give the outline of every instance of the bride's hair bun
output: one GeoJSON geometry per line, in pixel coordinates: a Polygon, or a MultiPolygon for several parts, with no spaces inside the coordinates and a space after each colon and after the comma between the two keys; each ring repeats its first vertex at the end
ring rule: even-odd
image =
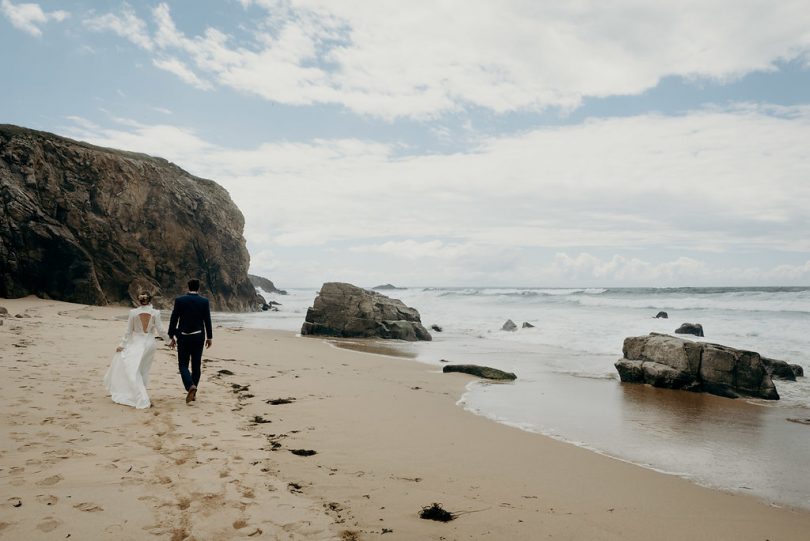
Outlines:
{"type": "Polygon", "coordinates": [[[147,292],[143,291],[138,294],[138,301],[142,303],[146,300],[146,303],[151,302],[152,298],[152,295],[147,292]]]}

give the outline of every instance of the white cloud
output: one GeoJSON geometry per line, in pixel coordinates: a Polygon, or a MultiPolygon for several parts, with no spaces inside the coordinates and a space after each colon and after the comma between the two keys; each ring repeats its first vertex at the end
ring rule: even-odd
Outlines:
{"type": "Polygon", "coordinates": [[[212,87],[210,83],[201,79],[181,61],[175,58],[167,58],[163,59],[157,59],[153,60],[153,64],[160,69],[172,73],[188,84],[202,90],[210,90],[212,87]]]}
{"type": "Polygon", "coordinates": [[[711,272],[704,263],[693,258],[683,257],[662,263],[654,264],[637,257],[630,258],[615,254],[610,260],[604,260],[587,253],[580,253],[574,258],[565,253],[557,253],[551,266],[544,270],[551,277],[558,279],[573,279],[584,283],[591,282],[601,283],[658,284],[687,283],[691,280],[706,278],[711,272]]]}
{"type": "Polygon", "coordinates": [[[467,244],[446,243],[440,240],[433,240],[421,242],[410,239],[403,241],[388,241],[378,245],[368,245],[354,246],[350,250],[357,253],[374,253],[388,255],[410,260],[434,259],[447,260],[453,260],[467,256],[474,256],[480,249],[473,245],[467,244]]]}
{"type": "Polygon", "coordinates": [[[93,31],[101,32],[104,31],[110,31],[147,50],[152,50],[154,45],[149,35],[145,21],[138,17],[130,6],[125,4],[122,9],[120,14],[109,13],[84,20],[84,26],[93,31]]]}
{"type": "MultiPolygon", "coordinates": [[[[250,149],[227,148],[208,142],[190,130],[168,125],[149,125],[123,120],[110,129],[77,123],[69,134],[105,146],[136,150],[165,157],[200,176],[215,179],[227,188],[246,217],[246,236],[256,251],[295,249],[312,254],[330,245],[347,246],[346,255],[377,265],[422,272],[470,274],[470,280],[535,276],[542,263],[534,253],[615,253],[621,257],[600,262],[586,259],[559,260],[553,268],[628,281],[637,277],[702,275],[700,260],[751,253],[751,267],[770,268],[792,261],[788,254],[809,254],[810,163],[806,157],[806,141],[810,140],[810,107],[778,109],[747,104],[733,108],[699,110],[676,118],[651,115],[593,120],[576,125],[543,128],[512,136],[484,139],[477,148],[457,154],[400,156],[394,146],[354,139],[318,140],[307,143],[266,143],[250,149]],[[664,265],[665,253],[690,254],[664,265]],[[764,259],[776,253],[786,254],[784,259],[764,259]]],[[[300,275],[290,275],[286,283],[299,283],[300,275]]],[[[790,277],[794,271],[787,269],[780,275],[790,277]]]]}
{"type": "Polygon", "coordinates": [[[649,2],[584,0],[577,3],[469,0],[395,2],[374,0],[348,3],[324,0],[242,0],[244,8],[264,7],[266,18],[256,28],[248,29],[236,40],[214,27],[190,38],[178,29],[166,3],[152,10],[157,28],[152,39],[165,53],[187,55],[187,61],[221,84],[285,104],[329,103],[342,105],[353,111],[387,118],[404,117],[428,118],[473,105],[497,112],[539,110],[549,107],[576,108],[583,98],[638,94],[654,86],[666,76],[716,80],[734,79],[750,72],[776,69],[776,63],[810,56],[810,12],[806,0],[737,2],[728,0],[649,2]]]}
{"type": "Polygon", "coordinates": [[[40,26],[50,21],[62,22],[70,16],[69,12],[63,10],[59,10],[48,12],[43,11],[39,4],[33,3],[28,3],[14,4],[9,0],[2,0],[0,3],[0,11],[15,27],[32,35],[38,37],[42,35],[40,26]]]}

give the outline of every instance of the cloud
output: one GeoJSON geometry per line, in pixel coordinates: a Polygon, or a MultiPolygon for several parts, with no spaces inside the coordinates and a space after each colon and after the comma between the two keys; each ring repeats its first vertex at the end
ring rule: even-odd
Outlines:
{"type": "Polygon", "coordinates": [[[374,253],[388,255],[410,260],[419,260],[428,258],[442,260],[453,260],[466,256],[475,255],[477,248],[470,244],[462,244],[446,243],[440,240],[420,241],[410,239],[402,241],[388,241],[378,245],[369,245],[353,246],[350,251],[358,253],[374,253]]]}
{"type": "Polygon", "coordinates": [[[431,1],[342,3],[325,0],[241,0],[244,9],[266,11],[257,24],[231,36],[212,26],[199,35],[190,37],[179,30],[166,3],[154,8],[155,35],[142,45],[154,42],[161,53],[174,55],[222,85],[284,104],[337,104],[355,112],[389,119],[405,117],[424,119],[471,107],[499,112],[536,111],[548,108],[574,109],[587,97],[636,95],[656,86],[663,77],[676,76],[698,80],[727,81],[755,71],[774,71],[779,62],[810,58],[810,13],[805,0],[739,2],[727,0],[640,3],[635,0],[619,0],[608,3],[592,0],[570,3],[506,0],[499,2],[450,0],[437,4],[431,1]]]}
{"type": "Polygon", "coordinates": [[[82,22],[86,28],[97,32],[110,31],[142,48],[150,51],[155,47],[148,33],[146,22],[137,16],[131,6],[125,4],[122,9],[120,14],[109,13],[102,15],[86,19],[82,22]]]}
{"type": "Polygon", "coordinates": [[[689,257],[681,257],[656,263],[637,257],[630,258],[616,254],[609,258],[601,258],[588,253],[582,253],[572,256],[567,253],[556,253],[551,265],[538,269],[538,273],[551,283],[564,282],[591,285],[608,285],[612,284],[627,285],[669,286],[689,284],[738,285],[765,284],[769,285],[788,284],[807,284],[810,280],[810,260],[803,264],[793,265],[788,264],[776,265],[763,268],[756,266],[743,267],[730,265],[710,265],[703,261],[689,257]]]}
{"type": "Polygon", "coordinates": [[[213,87],[206,81],[202,80],[182,62],[175,58],[165,58],[167,59],[154,60],[153,64],[160,69],[172,73],[188,84],[202,90],[209,90],[213,87]]]}
{"type": "Polygon", "coordinates": [[[687,283],[691,280],[706,278],[711,272],[704,263],[693,258],[683,257],[655,264],[636,257],[630,258],[616,254],[610,260],[604,260],[587,253],[581,253],[574,257],[570,256],[566,253],[556,253],[552,265],[544,270],[547,275],[556,279],[573,279],[582,283],[593,282],[608,284],[614,283],[645,284],[660,284],[687,283]]]}
{"type": "Polygon", "coordinates": [[[0,3],[0,11],[11,23],[15,27],[32,35],[38,37],[42,35],[40,26],[50,21],[62,22],[70,16],[69,12],[62,10],[58,10],[50,12],[43,11],[39,4],[33,3],[28,3],[14,4],[9,0],[2,0],[0,3]]]}
{"type": "MultiPolygon", "coordinates": [[[[630,281],[634,277],[702,275],[701,261],[744,257],[760,268],[793,263],[794,256],[809,253],[810,164],[806,157],[806,141],[810,140],[810,107],[779,108],[742,104],[727,108],[706,108],[675,117],[652,115],[591,120],[575,125],[540,128],[516,135],[485,138],[472,150],[450,154],[400,155],[397,146],[356,139],[321,139],[306,143],[270,142],[246,149],[229,148],[209,142],[190,129],[164,124],[152,125],[112,118],[113,126],[101,128],[78,120],[67,128],[68,134],[97,144],[160,155],[201,176],[211,178],[225,186],[246,217],[246,237],[256,251],[272,250],[277,258],[293,252],[315,254],[336,246],[365,264],[421,272],[467,274],[478,281],[535,276],[538,268],[548,266],[554,253],[616,254],[621,257],[598,262],[577,256],[554,262],[560,273],[630,281]],[[689,255],[684,259],[663,257],[674,252],[689,255]]],[[[288,283],[301,278],[291,274],[288,283]]]]}

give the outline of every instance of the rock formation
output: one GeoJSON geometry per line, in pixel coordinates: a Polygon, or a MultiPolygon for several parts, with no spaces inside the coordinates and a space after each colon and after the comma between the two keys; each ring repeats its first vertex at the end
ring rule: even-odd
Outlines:
{"type": "Polygon", "coordinates": [[[802,366],[795,364],[790,364],[784,361],[762,357],[762,360],[768,373],[773,377],[791,381],[795,381],[797,377],[804,377],[804,372],[802,366]]]}
{"type": "Polygon", "coordinates": [[[701,324],[683,323],[679,328],[675,330],[675,334],[691,334],[700,337],[704,336],[703,328],[701,324]]]}
{"type": "Polygon", "coordinates": [[[489,367],[477,365],[447,365],[443,367],[443,372],[446,373],[456,372],[465,373],[486,379],[512,381],[516,379],[516,375],[513,373],[503,371],[489,367]]]}
{"type": "Polygon", "coordinates": [[[659,318],[668,319],[668,313],[664,311],[660,311],[656,314],[655,318],[659,318]]]}
{"type": "Polygon", "coordinates": [[[402,301],[346,283],[330,282],[323,285],[312,307],[308,309],[301,331],[301,335],[322,335],[342,337],[374,337],[412,341],[432,339],[431,335],[422,325],[418,311],[405,305],[402,301]]]}
{"type": "Polygon", "coordinates": [[[374,290],[397,290],[406,289],[404,288],[398,287],[393,285],[389,283],[386,284],[381,285],[377,285],[372,288],[374,290]]]}
{"type": "Polygon", "coordinates": [[[757,352],[740,350],[715,344],[701,343],[652,332],[649,336],[629,337],[625,339],[623,347],[624,358],[614,363],[622,382],[645,383],[658,387],[704,392],[730,397],[742,395],[774,400],[779,398],[777,391],[762,359],[757,352]]]}
{"type": "Polygon", "coordinates": [[[242,233],[245,220],[224,189],[212,181],[196,177],[165,160],[136,153],[103,148],[42,132],[0,124],[0,297],[17,297],[33,294],[43,297],[86,304],[130,304],[139,289],[145,288],[162,297],[155,298],[157,306],[170,304],[172,297],[185,291],[187,278],[198,277],[215,310],[255,310],[261,302],[247,276],[249,257],[242,233]]]}
{"type": "Polygon", "coordinates": [[[253,286],[257,288],[260,288],[267,293],[275,293],[281,295],[285,295],[288,293],[286,291],[277,289],[273,282],[266,278],[248,273],[248,277],[253,286]]]}
{"type": "Polygon", "coordinates": [[[522,324],[522,328],[534,328],[536,327],[532,324],[528,322],[523,322],[522,324]]]}
{"type": "Polygon", "coordinates": [[[503,324],[501,330],[512,332],[517,331],[518,328],[516,324],[510,319],[503,324]]]}

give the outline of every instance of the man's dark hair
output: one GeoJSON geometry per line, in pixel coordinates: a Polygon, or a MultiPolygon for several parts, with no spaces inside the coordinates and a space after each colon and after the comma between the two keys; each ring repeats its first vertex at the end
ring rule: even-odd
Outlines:
{"type": "Polygon", "coordinates": [[[200,280],[195,278],[189,280],[187,284],[188,286],[188,290],[192,292],[198,292],[200,288],[200,280]]]}

